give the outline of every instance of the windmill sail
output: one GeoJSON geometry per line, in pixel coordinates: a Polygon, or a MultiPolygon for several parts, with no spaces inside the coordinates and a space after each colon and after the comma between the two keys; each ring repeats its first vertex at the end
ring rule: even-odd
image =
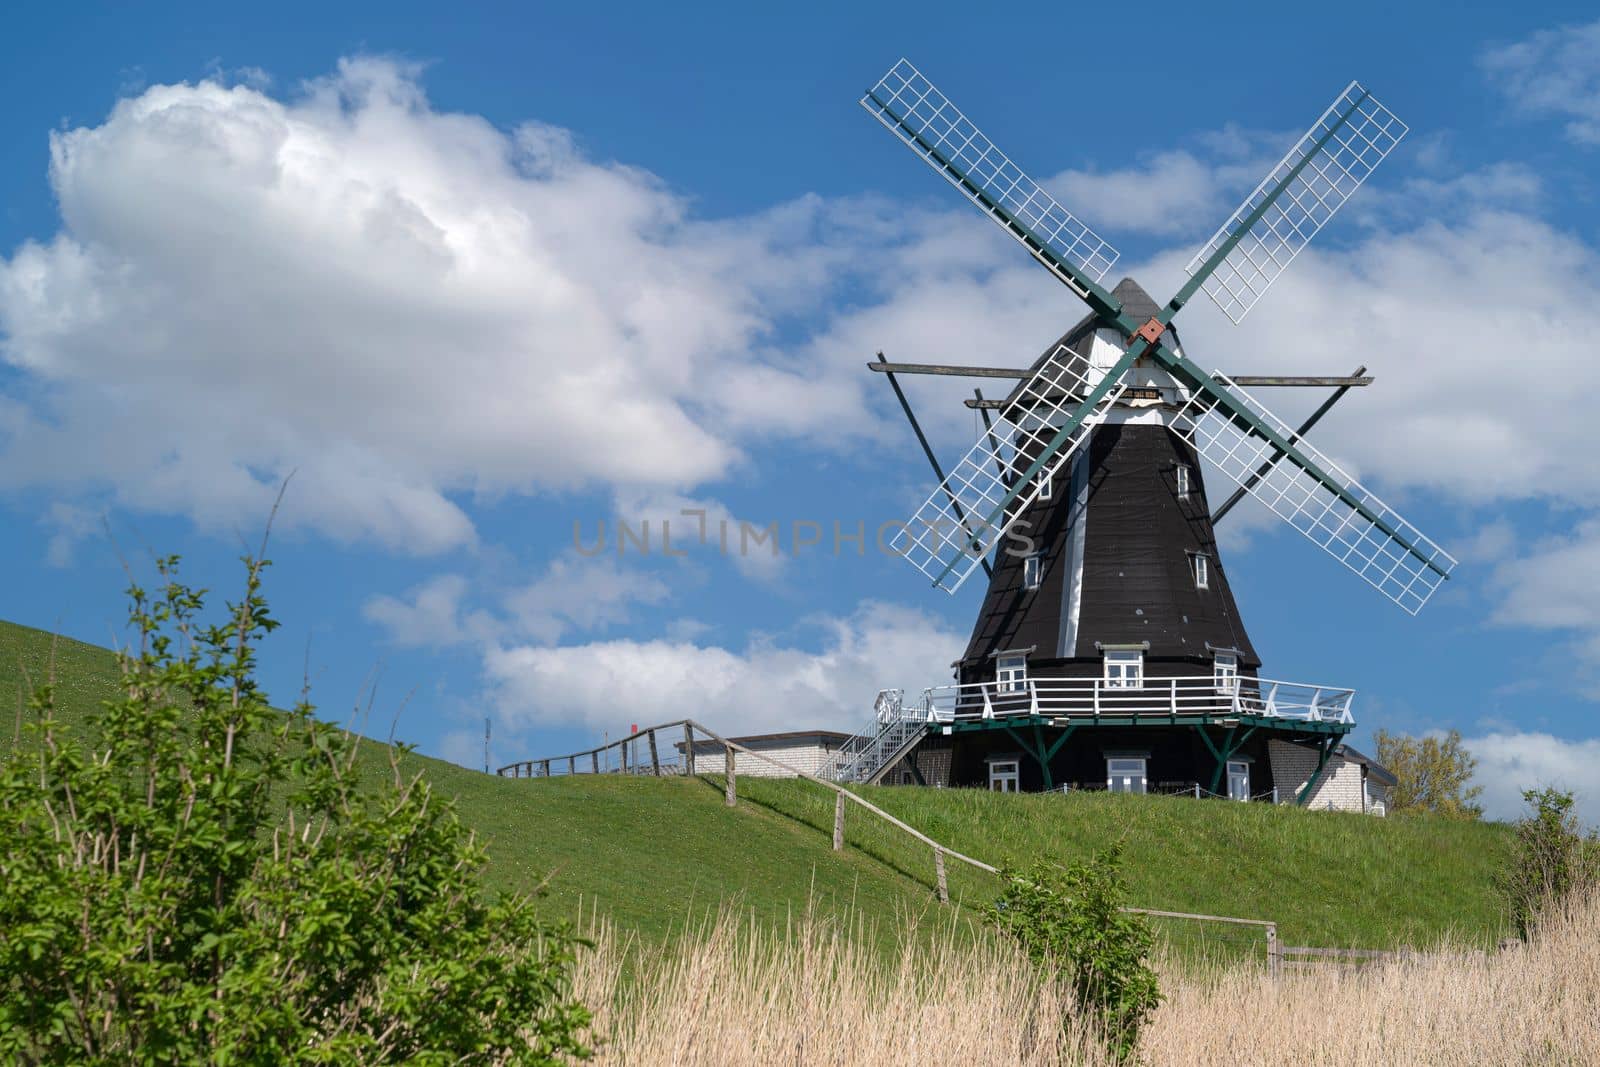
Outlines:
{"type": "Polygon", "coordinates": [[[1172,427],[1209,462],[1273,512],[1414,616],[1455,566],[1457,561],[1370,491],[1298,436],[1289,426],[1220,373],[1216,377],[1229,392],[1227,399],[1208,383],[1200,381],[1172,427]],[[1266,437],[1263,430],[1292,447],[1286,450],[1266,437]],[[1236,412],[1235,407],[1245,408],[1249,416],[1236,412]]]}
{"type": "Polygon", "coordinates": [[[1119,382],[1108,386],[1057,447],[1061,424],[1069,424],[1101,383],[1099,373],[1070,349],[1061,345],[1013,395],[1013,402],[969,451],[891,542],[891,547],[929,577],[936,586],[955,593],[1005,533],[1008,517],[1017,515],[1037,498],[1045,477],[1051,477],[1081,446],[1126,388],[1119,382]],[[1045,460],[1030,480],[1017,480],[1042,456],[1045,460]]]}
{"type": "Polygon", "coordinates": [[[1409,128],[1356,82],[1350,84],[1185,267],[1234,324],[1238,324],[1286,267],[1402,139],[1409,128]]]}
{"type": "Polygon", "coordinates": [[[860,100],[863,107],[1007,231],[1074,291],[1086,296],[1081,280],[1073,276],[1076,270],[1098,283],[1114,264],[1119,253],[1050,196],[1005,155],[908,61],[902,59],[860,100]]]}

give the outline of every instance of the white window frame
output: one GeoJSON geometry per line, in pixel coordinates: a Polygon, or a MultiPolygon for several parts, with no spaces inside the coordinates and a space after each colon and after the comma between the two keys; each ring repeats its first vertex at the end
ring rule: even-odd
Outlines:
{"type": "Polygon", "coordinates": [[[1176,483],[1178,496],[1186,499],[1192,492],[1190,469],[1187,465],[1177,465],[1176,470],[1176,483]]]}
{"type": "Polygon", "coordinates": [[[1036,552],[1025,557],[1023,561],[1023,583],[1025,590],[1036,590],[1040,587],[1042,579],[1042,556],[1036,552]]]}
{"type": "Polygon", "coordinates": [[[1249,789],[1249,765],[1248,761],[1229,760],[1226,767],[1228,795],[1230,799],[1242,801],[1250,800],[1249,789]],[[1244,786],[1242,791],[1234,791],[1235,775],[1242,775],[1244,780],[1244,786]]]}
{"type": "Polygon", "coordinates": [[[1000,653],[996,658],[996,689],[998,693],[1019,693],[1024,690],[1027,680],[1027,658],[1025,653],[1000,653]]]}
{"type": "Polygon", "coordinates": [[[1106,688],[1143,688],[1144,651],[1135,650],[1109,650],[1103,653],[1104,684],[1106,688]]]}
{"type": "Polygon", "coordinates": [[[1148,792],[1148,760],[1141,757],[1108,757],[1106,761],[1107,765],[1107,790],[1110,792],[1143,794],[1148,792]]]}
{"type": "Polygon", "coordinates": [[[988,762],[988,787],[990,791],[1005,792],[1020,792],[1020,759],[995,759],[988,762]]]}
{"type": "Polygon", "coordinates": [[[1233,653],[1215,652],[1214,657],[1214,688],[1220,694],[1233,695],[1238,690],[1238,656],[1233,653]]]}
{"type": "Polygon", "coordinates": [[[1052,473],[1045,473],[1040,480],[1040,488],[1037,500],[1049,500],[1053,498],[1053,477],[1052,473]]]}
{"type": "Polygon", "coordinates": [[[1205,590],[1209,589],[1209,574],[1210,566],[1209,557],[1204,553],[1191,553],[1191,569],[1196,589],[1205,590]]]}

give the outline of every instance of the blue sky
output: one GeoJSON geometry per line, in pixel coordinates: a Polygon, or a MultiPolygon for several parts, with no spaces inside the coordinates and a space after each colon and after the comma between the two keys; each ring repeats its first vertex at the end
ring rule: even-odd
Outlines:
{"type": "MultiPolygon", "coordinates": [[[[978,25],[970,8],[815,6],[799,9],[524,6],[458,12],[392,4],[280,6],[217,26],[201,7],[64,16],[42,4],[9,13],[0,61],[0,547],[7,562],[0,617],[107,644],[122,631],[122,556],[181,552],[192,580],[227,593],[284,476],[295,470],[271,551],[270,597],[284,622],[264,657],[271,691],[289,700],[307,669],[325,712],[342,718],[376,691],[369,729],[473,765],[490,715],[497,762],[577,749],[638,724],[692,714],[726,730],[861,725],[877,688],[937,685],[962,644],[979,589],[948,598],[871,544],[879,524],[908,515],[930,487],[924,462],[869,357],[1019,364],[1083,313],[1077,302],[855,107],[862,89],[905,54],[1019,162],[1124,253],[1119,265],[1165,299],[1188,256],[1347,81],[1357,77],[1412,126],[1412,135],[1238,329],[1198,302],[1180,317],[1188,352],[1204,364],[1245,373],[1343,373],[1365,363],[1378,382],[1339,405],[1315,439],[1464,562],[1419,618],[1408,617],[1274,520],[1240,509],[1225,526],[1224,560],[1267,675],[1355,687],[1361,731],[1461,729],[1478,756],[1492,814],[1513,814],[1517,789],[1548,781],[1584,791],[1588,817],[1600,818],[1600,743],[1591,724],[1600,689],[1600,483],[1586,401],[1600,384],[1589,350],[1600,326],[1600,23],[1578,5],[1346,6],[1333,29],[1320,14],[1145,5],[1135,26],[1090,25],[1083,10],[1053,5],[978,25]],[[780,552],[737,553],[739,523],[780,525],[780,552]],[[617,551],[617,520],[653,523],[653,552],[617,551]],[[696,526],[704,511],[712,545],[662,554],[661,518],[682,546],[696,526]],[[731,552],[715,550],[718,522],[732,522],[731,552]]],[[[912,381],[912,397],[947,462],[974,436],[961,383],[912,381]]],[[[1319,398],[1273,395],[1266,400],[1291,419],[1319,398]]]]}

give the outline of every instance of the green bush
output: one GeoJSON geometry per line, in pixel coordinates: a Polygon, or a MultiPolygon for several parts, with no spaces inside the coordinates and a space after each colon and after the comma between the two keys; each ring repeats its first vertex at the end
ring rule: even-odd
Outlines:
{"type": "Polygon", "coordinates": [[[159,561],[160,591],[129,590],[137,647],[122,656],[122,693],[72,736],[57,725],[48,684],[34,695],[30,737],[0,762],[0,1060],[23,1063],[553,1063],[582,1054],[588,1015],[571,996],[569,981],[576,941],[564,927],[543,924],[523,896],[486,901],[477,883],[484,853],[424,780],[402,775],[395,759],[384,783],[362,786],[354,770],[356,739],[316,719],[304,698],[290,714],[272,710],[255,680],[255,646],[275,626],[259,589],[263,561],[247,560],[246,596],[216,625],[201,622],[204,594],[179,583],[176,557],[159,561]]]}
{"type": "Polygon", "coordinates": [[[1600,844],[1592,835],[1586,839],[1580,832],[1572,794],[1551,788],[1524,791],[1523,798],[1533,809],[1531,814],[1518,822],[1514,850],[1498,881],[1511,918],[1520,937],[1526,938],[1544,908],[1561,906],[1579,894],[1593,891],[1600,882],[1600,844]]]}
{"type": "Polygon", "coordinates": [[[1005,890],[988,912],[992,922],[1019,942],[1031,960],[1072,994],[1078,1008],[1093,1017],[1118,1059],[1128,1059],[1136,1047],[1140,1031],[1161,1000],[1156,976],[1148,961],[1155,937],[1146,916],[1123,911],[1128,896],[1120,871],[1120,846],[1113,846],[1088,862],[1064,867],[1038,862],[1025,874],[1004,872],[1005,890]]]}

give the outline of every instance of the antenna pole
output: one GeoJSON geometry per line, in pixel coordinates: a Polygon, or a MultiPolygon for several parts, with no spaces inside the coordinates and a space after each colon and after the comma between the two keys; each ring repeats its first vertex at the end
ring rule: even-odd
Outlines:
{"type": "MultiPolygon", "coordinates": [[[[1209,519],[1213,527],[1283,458],[1284,453],[1278,452],[1273,458],[1260,466],[1218,509],[1209,519]]],[[[1291,444],[1303,437],[1331,408],[1352,386],[1348,384],[1340,387],[1316,409],[1298,429],[1290,440],[1291,444]]],[[[1351,377],[1360,378],[1366,372],[1366,367],[1361,365],[1351,377]]]]}
{"type": "Polygon", "coordinates": [[[490,736],[491,722],[490,718],[486,716],[485,721],[484,748],[484,769],[486,774],[490,772],[490,736]]]}

